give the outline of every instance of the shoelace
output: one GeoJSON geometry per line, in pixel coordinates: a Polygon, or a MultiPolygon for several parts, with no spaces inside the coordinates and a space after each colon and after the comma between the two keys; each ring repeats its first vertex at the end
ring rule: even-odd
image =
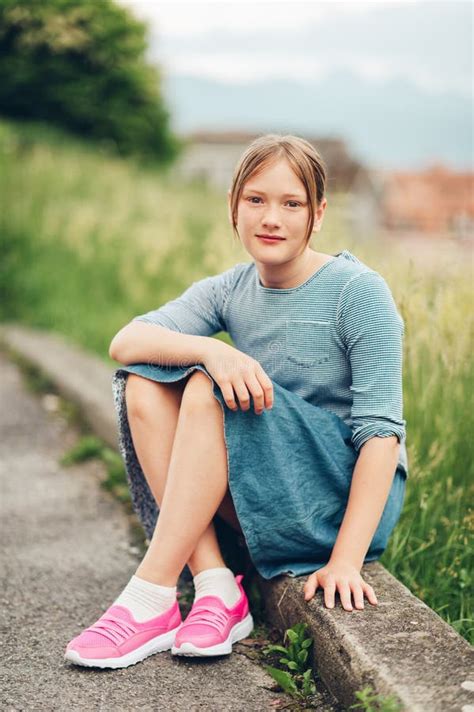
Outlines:
{"type": "Polygon", "coordinates": [[[187,617],[185,623],[195,623],[204,622],[209,624],[216,628],[220,633],[224,629],[228,621],[228,615],[219,609],[211,606],[202,606],[194,609],[187,617]]]}
{"type": "Polygon", "coordinates": [[[137,628],[123,620],[111,615],[107,616],[104,616],[86,630],[89,632],[95,632],[107,638],[117,645],[121,643],[131,635],[137,632],[137,628]]]}

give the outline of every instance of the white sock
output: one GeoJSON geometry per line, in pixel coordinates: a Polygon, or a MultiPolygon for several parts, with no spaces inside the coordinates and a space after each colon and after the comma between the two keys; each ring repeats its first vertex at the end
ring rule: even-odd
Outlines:
{"type": "Polygon", "coordinates": [[[156,584],[132,575],[131,579],[114,603],[126,606],[131,612],[134,618],[139,622],[151,619],[163,613],[173,605],[176,599],[177,586],[169,587],[156,584]]]}
{"type": "Polygon", "coordinates": [[[204,570],[193,577],[195,589],[195,594],[194,601],[203,596],[208,595],[216,595],[221,598],[227,607],[231,608],[236,604],[240,597],[241,593],[233,572],[228,568],[218,567],[204,570]]]}

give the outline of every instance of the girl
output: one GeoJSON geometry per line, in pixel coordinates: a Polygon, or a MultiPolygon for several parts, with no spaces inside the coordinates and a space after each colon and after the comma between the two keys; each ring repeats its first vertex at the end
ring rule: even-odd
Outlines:
{"type": "Polygon", "coordinates": [[[100,619],[68,644],[65,658],[85,666],[125,667],[163,649],[182,655],[217,655],[232,652],[232,643],[250,634],[254,625],[241,579],[224,564],[212,519],[217,514],[243,533],[255,569],[265,578],[308,575],[302,590],[307,601],[322,587],[326,607],[334,607],[336,589],[345,610],[364,607],[364,594],[372,605],[378,604],[374,590],[359,574],[364,563],[379,558],[401,513],[408,471],[402,403],[402,341],[404,325],[384,278],[346,249],[334,255],[314,251],[308,246],[313,232],[320,231],[327,202],[325,195],[326,168],[312,145],[298,136],[267,134],[250,143],[236,167],[228,197],[230,222],[252,260],[193,283],[180,297],[134,319],[113,338],[109,354],[123,365],[113,375],[113,390],[119,425],[119,445],[125,462],[133,503],[150,541],[145,557],[123,591],[100,619]],[[194,577],[195,597],[189,616],[182,622],[176,596],[176,583],[186,563],[194,577]],[[235,346],[208,337],[227,330],[235,346]]]}

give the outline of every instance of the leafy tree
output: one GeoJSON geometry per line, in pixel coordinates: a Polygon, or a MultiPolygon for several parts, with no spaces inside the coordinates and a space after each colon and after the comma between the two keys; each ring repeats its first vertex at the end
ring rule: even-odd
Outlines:
{"type": "Polygon", "coordinates": [[[178,154],[183,142],[170,131],[169,115],[160,93],[160,71],[145,61],[144,56],[147,45],[147,25],[134,17],[129,10],[114,4],[111,0],[0,0],[0,114],[17,119],[48,121],[88,138],[100,140],[120,154],[138,154],[146,160],[170,163],[178,154]]]}

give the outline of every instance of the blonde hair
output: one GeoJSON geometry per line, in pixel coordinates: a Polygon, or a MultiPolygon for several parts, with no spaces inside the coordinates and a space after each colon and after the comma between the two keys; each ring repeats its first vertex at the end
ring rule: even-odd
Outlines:
{"type": "Polygon", "coordinates": [[[327,172],[327,168],[323,160],[314,147],[310,142],[300,137],[292,135],[282,135],[271,133],[256,138],[249,145],[240,158],[234,170],[231,186],[230,204],[234,234],[240,239],[237,229],[237,217],[239,201],[245,184],[250,177],[280,158],[286,158],[304,185],[309,205],[309,217],[306,235],[306,243],[310,240],[315,218],[315,213],[324,198],[327,172]]]}

